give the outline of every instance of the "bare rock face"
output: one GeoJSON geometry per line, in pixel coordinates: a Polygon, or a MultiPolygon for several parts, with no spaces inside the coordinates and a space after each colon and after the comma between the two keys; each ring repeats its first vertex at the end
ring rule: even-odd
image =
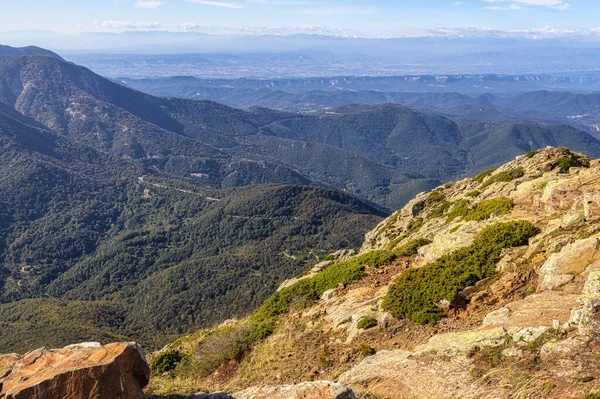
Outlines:
{"type": "Polygon", "coordinates": [[[464,357],[455,359],[451,362],[442,360],[437,356],[430,356],[401,350],[379,351],[376,355],[366,358],[359,364],[340,376],[339,382],[356,389],[365,390],[379,396],[391,399],[418,398],[470,398],[476,392],[481,397],[486,397],[485,388],[479,385],[469,372],[470,361],[464,357]]]}
{"type": "Polygon", "coordinates": [[[0,356],[0,399],[61,399],[65,398],[92,399],[141,399],[145,397],[142,390],[149,382],[149,368],[141,348],[136,343],[114,343],[103,346],[98,343],[83,343],[59,349],[37,349],[22,356],[13,354],[0,356]]]}
{"type": "Polygon", "coordinates": [[[541,268],[539,273],[540,275],[540,281],[538,287],[538,291],[550,290],[558,287],[572,280],[576,274],[580,274],[593,262],[600,259],[600,236],[596,235],[587,239],[579,240],[566,246],[558,253],[551,255],[541,268]]]}
{"type": "Polygon", "coordinates": [[[233,394],[234,399],[357,399],[352,390],[344,386],[333,382],[325,381],[316,381],[314,382],[307,382],[295,385],[268,386],[264,387],[255,387],[233,394]]]}

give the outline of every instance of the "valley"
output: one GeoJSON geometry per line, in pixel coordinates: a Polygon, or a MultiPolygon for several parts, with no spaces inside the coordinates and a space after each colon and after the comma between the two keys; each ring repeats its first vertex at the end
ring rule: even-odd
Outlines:
{"type": "Polygon", "coordinates": [[[36,391],[52,399],[67,392],[86,397],[226,399],[529,398],[592,398],[598,390],[598,261],[600,110],[595,80],[549,74],[509,75],[362,76],[243,79],[181,77],[108,79],[41,47],[0,47],[0,354],[0,396],[38,399],[36,391]]]}

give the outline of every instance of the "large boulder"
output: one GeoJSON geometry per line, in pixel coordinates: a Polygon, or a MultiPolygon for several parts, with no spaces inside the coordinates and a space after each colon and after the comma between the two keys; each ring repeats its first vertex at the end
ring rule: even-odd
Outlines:
{"type": "Polygon", "coordinates": [[[144,399],[142,390],[149,382],[149,368],[140,346],[134,343],[116,343],[104,345],[97,343],[83,343],[59,349],[37,349],[22,356],[13,354],[0,356],[0,399],[61,399],[65,398],[92,399],[144,399]]]}

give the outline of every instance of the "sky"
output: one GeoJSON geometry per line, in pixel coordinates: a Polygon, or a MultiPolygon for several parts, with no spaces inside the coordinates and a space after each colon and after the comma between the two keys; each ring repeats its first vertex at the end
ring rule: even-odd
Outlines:
{"type": "Polygon", "coordinates": [[[0,0],[0,31],[48,31],[69,35],[92,31],[111,32],[143,30],[194,31],[213,33],[281,34],[314,33],[367,37],[395,37],[454,34],[485,35],[491,32],[504,32],[540,37],[600,35],[600,0],[595,0],[0,0]]]}

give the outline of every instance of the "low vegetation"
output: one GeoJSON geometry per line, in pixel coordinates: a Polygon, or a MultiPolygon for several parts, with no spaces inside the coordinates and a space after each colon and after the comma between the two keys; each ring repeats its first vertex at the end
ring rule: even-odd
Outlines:
{"type": "Polygon", "coordinates": [[[522,168],[513,169],[501,172],[484,181],[481,187],[485,188],[495,183],[505,182],[509,182],[522,177],[526,174],[522,168]]]}
{"type": "Polygon", "coordinates": [[[590,159],[586,157],[572,152],[566,148],[560,148],[563,156],[557,160],[556,165],[559,169],[559,173],[565,174],[569,172],[572,167],[579,167],[590,168],[590,159]]]}
{"type": "Polygon", "coordinates": [[[496,169],[497,168],[491,168],[493,169],[486,170],[480,173],[473,177],[473,180],[479,183],[482,183],[484,179],[492,174],[496,169]]]}
{"type": "Polygon", "coordinates": [[[499,223],[485,228],[470,246],[460,249],[442,257],[430,264],[417,269],[411,269],[403,273],[391,287],[383,303],[383,308],[398,318],[407,319],[420,324],[435,324],[442,316],[442,311],[435,305],[442,300],[452,301],[461,290],[495,274],[495,265],[500,259],[501,250],[505,248],[519,246],[527,244],[529,238],[537,234],[538,229],[528,221],[514,221],[505,223],[499,223]]]}
{"type": "Polygon", "coordinates": [[[358,329],[368,329],[374,327],[378,325],[378,321],[375,318],[371,317],[365,317],[361,319],[360,319],[357,325],[358,329]]]}
{"type": "Polygon", "coordinates": [[[163,373],[172,371],[186,358],[185,354],[179,351],[175,350],[170,350],[159,354],[150,360],[150,367],[152,375],[162,375],[163,373]]]}
{"type": "Polygon", "coordinates": [[[469,200],[460,200],[451,209],[448,216],[448,223],[459,217],[466,221],[481,221],[489,219],[492,215],[499,216],[507,214],[514,208],[514,202],[510,199],[506,197],[498,197],[482,201],[469,208],[469,200]]]}
{"type": "Polygon", "coordinates": [[[418,249],[422,247],[431,243],[431,241],[427,239],[415,239],[405,244],[394,250],[394,254],[399,257],[403,257],[410,256],[417,254],[418,249]]]}

